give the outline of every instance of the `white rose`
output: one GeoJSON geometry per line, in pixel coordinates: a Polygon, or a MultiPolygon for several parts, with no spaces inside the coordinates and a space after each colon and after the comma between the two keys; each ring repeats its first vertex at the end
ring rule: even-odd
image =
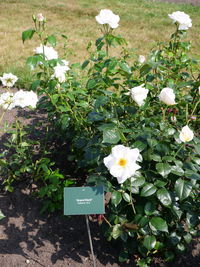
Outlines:
{"type": "Polygon", "coordinates": [[[15,94],[8,92],[4,93],[3,92],[0,96],[0,107],[1,107],[6,110],[10,110],[15,107],[15,105],[13,99],[13,95],[15,94]]]}
{"type": "Polygon", "coordinates": [[[141,168],[136,162],[140,158],[141,160],[141,156],[138,149],[137,148],[133,149],[131,149],[122,145],[116,145],[116,146],[112,148],[112,153],[108,156],[104,158],[104,162],[105,166],[109,169],[111,175],[117,178],[119,184],[123,183],[126,180],[135,174],[136,171],[141,168]]]}
{"type": "Polygon", "coordinates": [[[119,16],[114,14],[111,10],[107,9],[102,9],[104,10],[101,10],[99,14],[95,17],[97,22],[102,25],[104,24],[108,24],[112,29],[113,27],[113,29],[118,27],[119,25],[120,18],[119,16]]]}
{"type": "Polygon", "coordinates": [[[42,43],[40,46],[35,49],[34,50],[35,54],[44,54],[45,59],[48,60],[56,59],[58,58],[58,54],[56,50],[52,47],[47,46],[43,46],[42,43]]]}
{"type": "Polygon", "coordinates": [[[149,91],[149,90],[143,87],[145,85],[140,85],[142,86],[138,86],[131,89],[131,96],[134,101],[140,106],[142,106],[144,104],[144,100],[145,100],[149,91]]]}
{"type": "Polygon", "coordinates": [[[177,29],[182,30],[186,30],[191,27],[192,27],[192,21],[190,17],[190,16],[185,13],[180,11],[176,11],[176,12],[171,13],[173,14],[168,14],[168,16],[172,19],[174,23],[178,23],[179,24],[179,28],[177,29]]]}
{"type": "Polygon", "coordinates": [[[2,81],[3,86],[9,87],[13,87],[15,83],[18,79],[17,76],[16,76],[11,73],[5,73],[4,72],[3,77],[0,77],[1,83],[2,81]]]}
{"type": "Polygon", "coordinates": [[[146,59],[144,55],[139,55],[138,60],[139,63],[142,64],[146,61],[146,59]]]}
{"type": "Polygon", "coordinates": [[[22,108],[30,106],[33,108],[35,108],[38,101],[38,99],[37,94],[32,91],[28,91],[18,90],[20,91],[16,92],[13,98],[15,106],[18,106],[22,108]]]}
{"type": "Polygon", "coordinates": [[[192,130],[187,126],[187,125],[183,127],[179,135],[179,139],[183,142],[188,142],[192,140],[194,136],[194,134],[192,130]]]}
{"type": "Polygon", "coordinates": [[[38,21],[41,22],[45,21],[45,17],[41,14],[43,13],[38,13],[37,16],[36,16],[38,21]]]}
{"type": "Polygon", "coordinates": [[[200,87],[199,85],[198,90],[199,96],[200,94],[200,87]]]}
{"type": "Polygon", "coordinates": [[[166,87],[167,88],[163,88],[161,91],[159,96],[158,96],[160,100],[161,101],[166,104],[168,105],[172,105],[176,104],[175,99],[175,95],[173,91],[173,89],[166,87]]]}
{"type": "Polygon", "coordinates": [[[57,78],[60,83],[62,83],[66,81],[66,78],[65,73],[70,69],[69,66],[69,62],[65,60],[63,60],[61,61],[62,65],[58,63],[57,66],[54,67],[54,73],[52,77],[53,78],[57,78]]]}

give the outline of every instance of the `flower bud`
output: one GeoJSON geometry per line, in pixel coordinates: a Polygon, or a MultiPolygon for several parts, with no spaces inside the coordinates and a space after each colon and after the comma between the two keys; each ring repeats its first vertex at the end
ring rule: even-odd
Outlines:
{"type": "Polygon", "coordinates": [[[177,120],[176,116],[171,116],[171,120],[174,124],[175,122],[176,124],[177,120]]]}
{"type": "Polygon", "coordinates": [[[35,23],[36,20],[36,16],[34,15],[32,15],[32,18],[35,23]]]}
{"type": "Polygon", "coordinates": [[[197,119],[198,118],[194,115],[193,115],[189,117],[191,120],[196,121],[197,119]]]}
{"type": "Polygon", "coordinates": [[[98,224],[101,225],[102,224],[104,220],[104,216],[101,214],[99,215],[97,221],[98,219],[98,224]]]}
{"type": "Polygon", "coordinates": [[[37,19],[40,23],[41,22],[45,21],[45,17],[41,14],[43,13],[38,13],[37,15],[37,19]]]}
{"type": "Polygon", "coordinates": [[[138,60],[139,63],[142,64],[146,61],[146,59],[144,55],[139,55],[138,60]]]}

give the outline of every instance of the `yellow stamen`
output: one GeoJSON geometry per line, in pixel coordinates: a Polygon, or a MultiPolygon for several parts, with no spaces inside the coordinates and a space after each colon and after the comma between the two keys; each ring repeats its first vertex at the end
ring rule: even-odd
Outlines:
{"type": "Polygon", "coordinates": [[[118,165],[122,166],[123,167],[127,164],[127,160],[123,158],[121,158],[118,163],[118,165]]]}

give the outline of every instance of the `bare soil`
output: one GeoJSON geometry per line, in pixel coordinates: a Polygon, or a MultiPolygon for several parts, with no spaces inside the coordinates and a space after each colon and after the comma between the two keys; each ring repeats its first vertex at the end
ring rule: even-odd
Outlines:
{"type": "MultiPolygon", "coordinates": [[[[0,192],[0,208],[6,217],[0,221],[0,267],[23,267],[28,266],[33,267],[47,267],[54,266],[59,267],[68,266],[77,267],[82,266],[86,267],[93,266],[84,216],[78,216],[66,217],[59,213],[55,213],[51,215],[44,214],[40,214],[41,205],[41,201],[32,197],[26,183],[19,184],[14,193],[8,193],[0,192]]],[[[132,263],[122,264],[118,262],[119,249],[119,244],[115,243],[109,243],[104,239],[96,222],[90,222],[92,236],[97,265],[97,267],[107,266],[120,267],[136,266],[132,263]]],[[[188,249],[187,253],[176,259],[176,261],[170,264],[166,264],[158,258],[155,258],[152,267],[187,267],[200,266],[200,240],[195,239],[188,249]]]]}

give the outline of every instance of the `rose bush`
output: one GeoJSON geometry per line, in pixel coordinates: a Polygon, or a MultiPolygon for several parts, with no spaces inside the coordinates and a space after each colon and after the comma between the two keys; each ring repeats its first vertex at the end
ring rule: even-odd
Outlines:
{"type": "MultiPolygon", "coordinates": [[[[22,36],[23,42],[37,35],[42,44],[36,54],[27,59],[27,64],[33,69],[39,69],[31,89],[41,96],[38,107],[46,111],[49,126],[52,131],[48,136],[50,144],[55,143],[62,149],[67,144],[66,150],[61,152],[65,160],[61,168],[72,164],[75,170],[88,179],[82,179],[82,184],[93,185],[104,185],[105,192],[111,194],[111,199],[107,201],[106,212],[102,228],[108,240],[117,239],[121,241],[122,251],[119,257],[120,261],[125,261],[137,253],[137,262],[138,266],[147,266],[155,253],[161,253],[167,261],[172,260],[176,253],[183,252],[193,236],[197,234],[197,226],[199,222],[199,179],[200,144],[198,123],[200,78],[199,73],[199,62],[188,55],[191,43],[182,41],[187,29],[191,26],[191,20],[184,22],[172,13],[176,28],[169,41],[158,45],[142,62],[134,61],[125,46],[126,42],[122,37],[113,33],[113,29],[117,28],[120,18],[109,10],[102,10],[96,19],[101,26],[102,36],[96,40],[95,47],[88,45],[89,58],[85,60],[83,64],[73,64],[69,67],[65,59],[59,57],[55,49],[56,37],[52,35],[46,37],[45,28],[46,20],[40,22],[33,16],[35,28],[23,32],[22,36]],[[122,45],[122,50],[119,56],[112,56],[113,47],[122,45]]],[[[62,206],[63,197],[62,192],[64,187],[74,183],[49,163],[48,159],[41,158],[26,171],[34,177],[35,181],[40,178],[45,183],[39,190],[39,195],[48,201],[46,206],[52,211],[62,206]]],[[[23,155],[30,154],[30,148],[23,155]]],[[[50,153],[46,146],[45,153],[50,153]]]]}

